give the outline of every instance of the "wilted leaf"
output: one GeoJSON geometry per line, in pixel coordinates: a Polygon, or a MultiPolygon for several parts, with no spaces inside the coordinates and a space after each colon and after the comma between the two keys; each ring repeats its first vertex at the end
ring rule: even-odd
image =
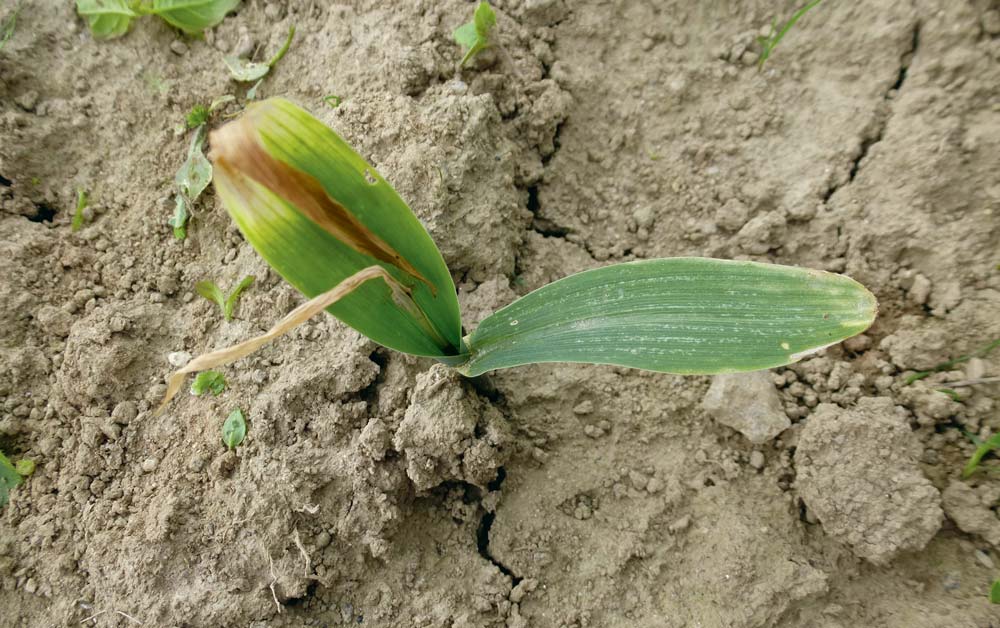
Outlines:
{"type": "Polygon", "coordinates": [[[191,204],[196,200],[212,180],[213,169],[211,164],[205,156],[202,149],[205,137],[204,127],[199,127],[195,133],[186,159],[175,176],[175,182],[181,192],[191,204]]]}
{"type": "Polygon", "coordinates": [[[238,81],[243,82],[251,82],[256,81],[262,78],[269,72],[270,68],[268,64],[260,62],[254,62],[231,55],[226,55],[223,59],[233,78],[238,81]]]}

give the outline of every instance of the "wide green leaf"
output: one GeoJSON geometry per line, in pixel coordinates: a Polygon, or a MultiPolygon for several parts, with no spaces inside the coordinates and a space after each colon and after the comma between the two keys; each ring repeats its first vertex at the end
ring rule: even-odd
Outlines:
{"type": "Polygon", "coordinates": [[[15,466],[0,452],[0,507],[3,507],[8,501],[9,490],[14,488],[22,482],[22,477],[16,470],[15,466]]]}
{"type": "Polygon", "coordinates": [[[877,308],[874,296],[860,284],[847,277],[821,271],[767,264],[694,258],[667,258],[613,265],[573,275],[538,289],[490,316],[466,339],[472,357],[458,369],[470,377],[495,369],[540,362],[575,362],[609,364],[680,374],[704,374],[756,370],[792,363],[808,354],[864,331],[873,322],[877,308]]]}
{"type": "Polygon", "coordinates": [[[349,276],[377,263],[404,288],[405,296],[382,281],[367,281],[327,310],[377,343],[403,352],[445,359],[462,353],[461,326],[453,281],[440,253],[421,223],[388,183],[334,131],[302,109],[283,99],[271,99],[248,106],[245,116],[213,133],[210,139],[217,193],[252,246],[288,281],[309,298],[328,292],[349,276]]]}
{"type": "Polygon", "coordinates": [[[131,7],[131,3],[127,0],[76,0],[77,13],[86,19],[93,35],[98,38],[111,38],[120,36],[126,33],[131,23],[131,20],[139,15],[131,7]]]}
{"type": "Polygon", "coordinates": [[[238,5],[240,0],[154,0],[149,12],[157,15],[173,26],[188,33],[194,34],[216,25],[222,21],[228,12],[233,10],[238,5]]]}

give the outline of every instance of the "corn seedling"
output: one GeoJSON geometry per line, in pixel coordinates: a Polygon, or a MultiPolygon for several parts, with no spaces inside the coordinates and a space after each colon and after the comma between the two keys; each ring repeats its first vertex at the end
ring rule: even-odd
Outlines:
{"type": "Polygon", "coordinates": [[[271,266],[309,299],[263,335],[235,346],[201,355],[171,376],[162,408],[182,385],[185,375],[237,360],[324,310],[379,344],[406,353],[434,358],[470,378],[495,369],[542,362],[574,362],[607,364],[681,374],[706,374],[764,369],[787,364],[868,329],[876,314],[876,300],[868,290],[848,277],[821,271],[760,263],[699,258],[651,259],[614,265],[574,274],[532,292],[486,318],[471,334],[463,336],[455,285],[438,249],[413,212],[382,177],[329,127],[287,100],[271,99],[248,106],[244,116],[212,133],[210,157],[214,165],[216,192],[247,240],[271,266]]]}
{"type": "Polygon", "coordinates": [[[222,429],[222,439],[224,444],[230,449],[234,449],[242,443],[246,434],[247,428],[244,416],[240,409],[235,409],[227,418],[223,424],[222,429]]]}
{"type": "Polygon", "coordinates": [[[228,12],[237,6],[240,0],[76,0],[77,13],[86,19],[94,37],[104,39],[119,37],[127,32],[133,20],[144,15],[156,15],[171,25],[190,35],[200,34],[204,29],[213,27],[222,21],[228,12]]]}
{"type": "Polygon", "coordinates": [[[220,373],[212,370],[198,373],[193,382],[190,391],[193,396],[200,396],[206,392],[211,392],[213,396],[218,396],[225,390],[226,384],[225,377],[220,373]]]}
{"type": "Polygon", "coordinates": [[[84,210],[88,204],[88,197],[86,193],[83,189],[78,189],[76,205],[71,224],[71,231],[75,232],[82,228],[84,221],[84,210]]]}
{"type": "Polygon", "coordinates": [[[19,13],[23,5],[23,0],[18,0],[14,6],[12,13],[4,20],[0,24],[0,49],[1,51],[13,35],[16,27],[16,21],[19,13]]]}
{"type": "Polygon", "coordinates": [[[232,320],[232,314],[241,293],[253,283],[255,279],[254,276],[247,276],[242,280],[228,296],[224,295],[219,287],[214,283],[210,281],[198,282],[195,287],[197,293],[207,299],[216,303],[222,311],[227,322],[232,320]]]}
{"type": "MultiPolygon", "coordinates": [[[[283,45],[273,57],[264,63],[253,62],[233,55],[227,55],[223,59],[234,80],[241,82],[251,82],[258,81],[264,78],[275,64],[280,61],[287,52],[290,46],[295,33],[295,26],[291,25],[288,35],[283,45]]],[[[253,89],[256,90],[256,84],[253,89]]]]}
{"type": "Polygon", "coordinates": [[[491,32],[496,24],[496,15],[487,1],[481,1],[474,12],[473,20],[458,27],[453,33],[454,41],[467,50],[466,51],[459,65],[462,66],[490,45],[491,32]]]}
{"type": "Polygon", "coordinates": [[[770,32],[767,37],[762,36],[757,38],[762,48],[758,63],[761,70],[774,49],[787,33],[803,15],[820,3],[822,0],[812,0],[793,14],[793,15],[779,30],[777,27],[777,17],[772,22],[770,32]]]}
{"type": "Polygon", "coordinates": [[[1000,433],[995,434],[985,441],[969,433],[964,433],[977,447],[962,471],[962,479],[968,478],[978,470],[983,459],[986,455],[1000,448],[1000,433]]]}

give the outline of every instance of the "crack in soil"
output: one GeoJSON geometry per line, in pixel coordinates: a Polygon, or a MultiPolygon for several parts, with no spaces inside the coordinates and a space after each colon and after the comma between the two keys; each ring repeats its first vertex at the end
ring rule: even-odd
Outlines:
{"type": "MultiPolygon", "coordinates": [[[[850,184],[854,181],[861,167],[863,161],[867,156],[874,145],[882,141],[891,116],[891,112],[882,117],[874,134],[863,139],[858,156],[852,162],[847,181],[842,184],[832,184],[822,197],[825,204],[840,188],[850,184]]],[[[883,102],[892,101],[894,93],[898,93],[902,88],[906,80],[910,66],[914,59],[920,43],[920,37],[921,23],[918,21],[913,25],[910,48],[903,53],[895,81],[883,95],[883,102]]]]}
{"type": "MultiPolygon", "coordinates": [[[[490,553],[489,546],[490,540],[489,535],[496,517],[496,512],[485,512],[477,530],[477,546],[479,554],[495,566],[502,573],[512,579],[512,587],[517,586],[523,578],[517,575],[508,567],[498,560],[490,553]]],[[[506,469],[502,466],[497,469],[497,477],[486,486],[490,492],[499,491],[506,477],[506,469]]]]}

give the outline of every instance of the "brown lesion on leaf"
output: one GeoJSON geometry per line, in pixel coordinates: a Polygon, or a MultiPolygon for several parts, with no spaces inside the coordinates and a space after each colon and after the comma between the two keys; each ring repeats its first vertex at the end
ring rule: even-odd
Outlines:
{"type": "Polygon", "coordinates": [[[426,284],[436,297],[436,287],[386,242],[372,232],[345,207],[330,197],[317,179],[269,155],[258,140],[253,124],[252,116],[245,116],[213,132],[210,137],[211,150],[208,156],[215,168],[222,170],[235,182],[244,177],[254,180],[288,202],[304,215],[341,242],[358,252],[395,267],[426,284]]]}

